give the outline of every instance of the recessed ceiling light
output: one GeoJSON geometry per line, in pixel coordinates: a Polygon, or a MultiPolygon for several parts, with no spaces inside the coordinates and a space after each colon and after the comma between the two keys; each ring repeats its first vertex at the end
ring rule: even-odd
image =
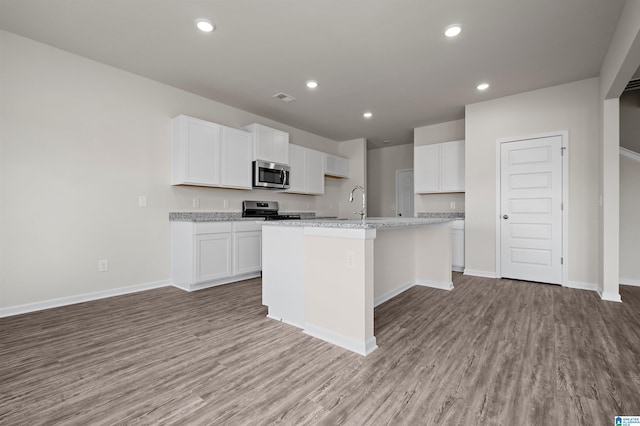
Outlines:
{"type": "Polygon", "coordinates": [[[215,29],[215,25],[210,21],[206,19],[200,19],[196,20],[196,25],[198,29],[204,32],[211,32],[215,29]]]}
{"type": "Polygon", "coordinates": [[[392,141],[388,140],[385,140],[384,139],[383,144],[388,144],[392,141]]]}
{"type": "Polygon", "coordinates": [[[306,86],[311,89],[314,89],[318,87],[318,82],[314,80],[310,80],[306,82],[306,86]]]}
{"type": "Polygon", "coordinates": [[[445,30],[444,33],[446,37],[454,37],[460,34],[462,29],[460,25],[456,24],[448,26],[445,30]]]}
{"type": "Polygon", "coordinates": [[[480,92],[481,91],[487,90],[489,88],[489,84],[487,83],[482,83],[477,86],[477,88],[480,92]]]}
{"type": "Polygon", "coordinates": [[[372,117],[372,113],[370,112],[365,112],[363,115],[364,118],[370,118],[372,117]]]}

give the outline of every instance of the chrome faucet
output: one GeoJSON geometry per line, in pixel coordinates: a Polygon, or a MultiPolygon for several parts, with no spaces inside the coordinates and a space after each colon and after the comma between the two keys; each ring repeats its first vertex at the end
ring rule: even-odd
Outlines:
{"type": "Polygon", "coordinates": [[[362,193],[362,209],[361,211],[353,212],[355,214],[359,214],[363,223],[364,224],[366,220],[366,212],[365,189],[363,186],[357,185],[352,190],[350,194],[349,201],[349,202],[353,202],[354,198],[354,193],[358,188],[362,193]]]}

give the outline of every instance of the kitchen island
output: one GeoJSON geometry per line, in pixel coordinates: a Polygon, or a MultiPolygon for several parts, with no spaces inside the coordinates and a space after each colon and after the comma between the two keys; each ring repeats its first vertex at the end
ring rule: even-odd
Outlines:
{"type": "Polygon", "coordinates": [[[263,304],[268,307],[268,317],[285,322],[303,329],[305,333],[364,355],[371,353],[377,348],[373,320],[375,307],[415,285],[429,286],[446,290],[452,289],[451,268],[451,235],[449,218],[370,218],[363,222],[359,220],[306,220],[267,222],[263,223],[263,304]]]}

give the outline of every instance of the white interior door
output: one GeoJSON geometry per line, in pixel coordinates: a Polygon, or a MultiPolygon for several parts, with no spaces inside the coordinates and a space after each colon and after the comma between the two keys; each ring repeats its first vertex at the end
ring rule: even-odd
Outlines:
{"type": "Polygon", "coordinates": [[[562,178],[562,138],[558,136],[547,137],[502,143],[500,161],[500,215],[501,273],[502,277],[547,283],[562,284],[562,178]]]}
{"type": "Polygon", "coordinates": [[[414,172],[411,168],[407,170],[396,170],[396,215],[402,217],[414,217],[414,172]]]}

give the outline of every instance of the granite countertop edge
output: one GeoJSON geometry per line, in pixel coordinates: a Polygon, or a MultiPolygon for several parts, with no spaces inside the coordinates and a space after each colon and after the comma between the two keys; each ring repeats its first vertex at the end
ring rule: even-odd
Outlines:
{"type": "MultiPolygon", "coordinates": [[[[239,221],[248,221],[261,222],[265,220],[261,218],[242,217],[242,212],[190,212],[169,212],[169,222],[216,222],[239,221]]],[[[334,217],[319,217],[315,216],[315,213],[305,212],[281,212],[281,214],[299,214],[303,220],[314,220],[330,218],[336,218],[334,217]]]]}
{"type": "Polygon", "coordinates": [[[368,220],[364,225],[360,220],[302,220],[264,222],[264,226],[308,227],[347,229],[384,229],[410,227],[437,224],[450,222],[456,219],[446,218],[376,218],[368,220]]]}

